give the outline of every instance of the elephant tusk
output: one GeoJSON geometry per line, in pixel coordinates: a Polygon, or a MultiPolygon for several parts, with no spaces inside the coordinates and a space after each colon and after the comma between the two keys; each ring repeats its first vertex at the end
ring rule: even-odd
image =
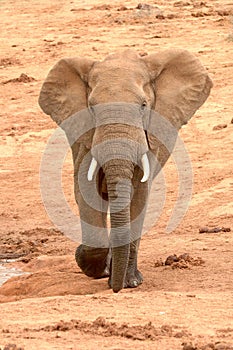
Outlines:
{"type": "Polygon", "coordinates": [[[92,181],[94,173],[97,167],[97,162],[94,157],[93,157],[91,161],[87,176],[88,181],[92,181]]]}
{"type": "Polygon", "coordinates": [[[142,180],[141,178],[141,182],[145,182],[149,179],[150,173],[150,166],[147,154],[146,153],[142,156],[141,163],[142,161],[142,166],[144,174],[142,180]]]}

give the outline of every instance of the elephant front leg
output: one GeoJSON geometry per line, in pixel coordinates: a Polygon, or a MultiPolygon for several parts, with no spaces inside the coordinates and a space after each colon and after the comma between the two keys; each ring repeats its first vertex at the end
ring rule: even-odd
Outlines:
{"type": "Polygon", "coordinates": [[[138,254],[141,237],[143,225],[144,220],[146,212],[148,195],[149,191],[149,183],[138,183],[136,179],[141,178],[140,170],[138,167],[135,172],[135,176],[133,180],[134,184],[134,193],[132,198],[130,211],[131,217],[131,235],[130,254],[128,266],[126,275],[125,284],[125,288],[134,288],[140,285],[143,281],[143,277],[142,273],[138,269],[138,254]]]}
{"type": "MultiPolygon", "coordinates": [[[[124,288],[135,288],[140,285],[143,281],[143,277],[137,266],[137,261],[138,251],[140,243],[140,238],[130,244],[130,252],[128,265],[125,279],[124,284],[124,288]]],[[[112,288],[112,280],[110,275],[108,283],[111,288],[112,288]]]]}
{"type": "Polygon", "coordinates": [[[128,266],[125,280],[124,287],[127,288],[134,288],[140,285],[143,281],[143,277],[141,273],[138,269],[137,264],[137,259],[139,246],[140,242],[140,238],[130,244],[130,253],[128,266]]]}
{"type": "Polygon", "coordinates": [[[87,276],[95,278],[104,278],[109,276],[110,274],[110,261],[111,259],[109,249],[105,248],[98,248],[90,247],[82,244],[76,248],[75,257],[77,263],[80,268],[87,276]]]}
{"type": "Polygon", "coordinates": [[[111,259],[110,254],[108,233],[106,221],[106,217],[105,212],[101,212],[97,211],[90,207],[86,204],[80,195],[78,200],[79,206],[80,215],[82,231],[82,243],[77,249],[75,254],[75,258],[78,265],[85,274],[90,277],[97,278],[101,278],[109,276],[110,266],[110,261],[111,259]]]}
{"type": "Polygon", "coordinates": [[[108,206],[107,201],[103,201],[101,211],[97,210],[88,205],[80,192],[75,191],[75,195],[79,208],[79,213],[81,221],[82,233],[82,244],[76,248],[75,258],[77,263],[80,268],[87,276],[95,278],[101,278],[109,276],[110,272],[110,262],[111,258],[110,256],[109,241],[107,225],[107,208],[108,206]]]}

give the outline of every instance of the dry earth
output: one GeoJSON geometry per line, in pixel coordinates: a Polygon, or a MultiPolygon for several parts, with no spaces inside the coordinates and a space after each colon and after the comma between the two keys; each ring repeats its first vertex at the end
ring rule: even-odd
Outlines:
{"type": "MultiPolygon", "coordinates": [[[[208,350],[233,349],[233,232],[233,162],[232,158],[233,104],[232,87],[233,65],[233,7],[230,1],[222,0],[199,1],[194,0],[182,1],[148,0],[145,6],[131,0],[123,2],[113,0],[110,4],[95,0],[74,1],[42,0],[24,1],[0,0],[1,49],[0,64],[1,116],[1,151],[0,256],[3,264],[6,259],[17,259],[16,266],[29,273],[9,279],[0,289],[0,348],[5,350],[34,349],[111,349],[208,350]],[[39,108],[37,102],[40,87],[50,67],[61,57],[78,55],[101,59],[107,54],[120,49],[133,48],[143,55],[170,47],[186,48],[196,54],[207,68],[214,84],[211,96],[181,133],[192,161],[193,173],[193,194],[188,211],[178,227],[170,234],[165,233],[165,228],[177,198],[178,179],[175,166],[170,160],[165,169],[166,187],[166,202],[157,224],[143,237],[139,257],[140,268],[144,275],[144,283],[135,290],[126,289],[115,296],[108,288],[105,280],[92,280],[83,275],[75,264],[74,253],[76,245],[57,230],[49,220],[40,197],[39,180],[40,160],[49,136],[56,126],[39,108]],[[169,255],[187,254],[189,259],[183,259],[171,265],[163,265],[169,255]],[[229,232],[198,232],[201,227],[216,228],[231,228],[229,232]]],[[[64,190],[70,205],[74,207],[71,158],[68,154],[63,171],[64,190]]]]}

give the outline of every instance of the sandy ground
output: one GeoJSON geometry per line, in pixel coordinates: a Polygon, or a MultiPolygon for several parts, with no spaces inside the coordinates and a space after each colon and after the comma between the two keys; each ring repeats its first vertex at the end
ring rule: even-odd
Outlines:
{"type": "MultiPolygon", "coordinates": [[[[233,64],[233,6],[227,0],[195,1],[147,1],[147,6],[138,6],[137,2],[131,0],[123,2],[113,0],[110,5],[101,0],[79,1],[38,0],[28,1],[8,1],[2,0],[0,4],[1,48],[0,66],[1,122],[1,151],[0,256],[3,263],[7,259],[17,259],[16,267],[28,273],[8,280],[0,289],[0,348],[5,350],[34,349],[105,349],[214,350],[233,349],[233,244],[233,166],[232,153],[233,109],[232,86],[233,64]],[[158,222],[142,239],[139,260],[140,268],[144,276],[144,283],[136,290],[126,289],[115,295],[108,289],[106,280],[93,280],[83,275],[76,265],[74,255],[76,245],[55,228],[45,212],[40,194],[39,181],[40,160],[49,136],[56,126],[39,108],[37,102],[39,90],[51,66],[60,58],[79,55],[99,59],[118,49],[133,48],[142,54],[154,52],[171,47],[185,48],[196,54],[207,68],[214,84],[211,95],[186,128],[182,129],[181,134],[191,158],[194,176],[193,183],[193,194],[188,211],[178,227],[170,234],[165,233],[165,228],[177,198],[178,180],[174,164],[170,161],[165,168],[166,186],[166,202],[158,222]],[[189,254],[188,258],[172,265],[163,265],[166,258],[173,254],[180,255],[189,254]],[[219,232],[199,233],[201,227],[220,228],[219,232]]],[[[64,192],[70,205],[74,207],[71,157],[69,153],[63,171],[64,192]]]]}

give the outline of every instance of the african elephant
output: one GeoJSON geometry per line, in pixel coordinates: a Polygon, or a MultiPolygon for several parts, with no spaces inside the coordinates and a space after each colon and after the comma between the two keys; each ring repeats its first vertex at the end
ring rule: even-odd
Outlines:
{"type": "Polygon", "coordinates": [[[136,287],[142,283],[143,278],[137,267],[137,257],[143,221],[145,215],[148,196],[152,181],[169,157],[176,140],[178,130],[188,121],[208,97],[212,84],[206,70],[195,56],[186,50],[176,49],[170,49],[141,57],[133,49],[108,55],[103,61],[97,61],[87,58],[78,57],[62,59],[51,69],[42,87],[39,98],[39,104],[43,111],[65,130],[72,149],[74,168],[74,190],[82,224],[82,243],[76,250],[76,261],[84,273],[89,277],[100,278],[109,275],[109,284],[115,293],[126,287],[136,287]],[[91,183],[95,184],[96,191],[91,192],[91,200],[86,200],[85,192],[92,191],[91,183]],[[107,227],[108,207],[110,212],[111,231],[109,236],[107,227]],[[72,139],[72,130],[82,130],[77,139],[72,139]],[[65,122],[76,115],[78,117],[70,124],[65,122]],[[100,205],[96,207],[92,202],[96,200],[100,205]]]}

